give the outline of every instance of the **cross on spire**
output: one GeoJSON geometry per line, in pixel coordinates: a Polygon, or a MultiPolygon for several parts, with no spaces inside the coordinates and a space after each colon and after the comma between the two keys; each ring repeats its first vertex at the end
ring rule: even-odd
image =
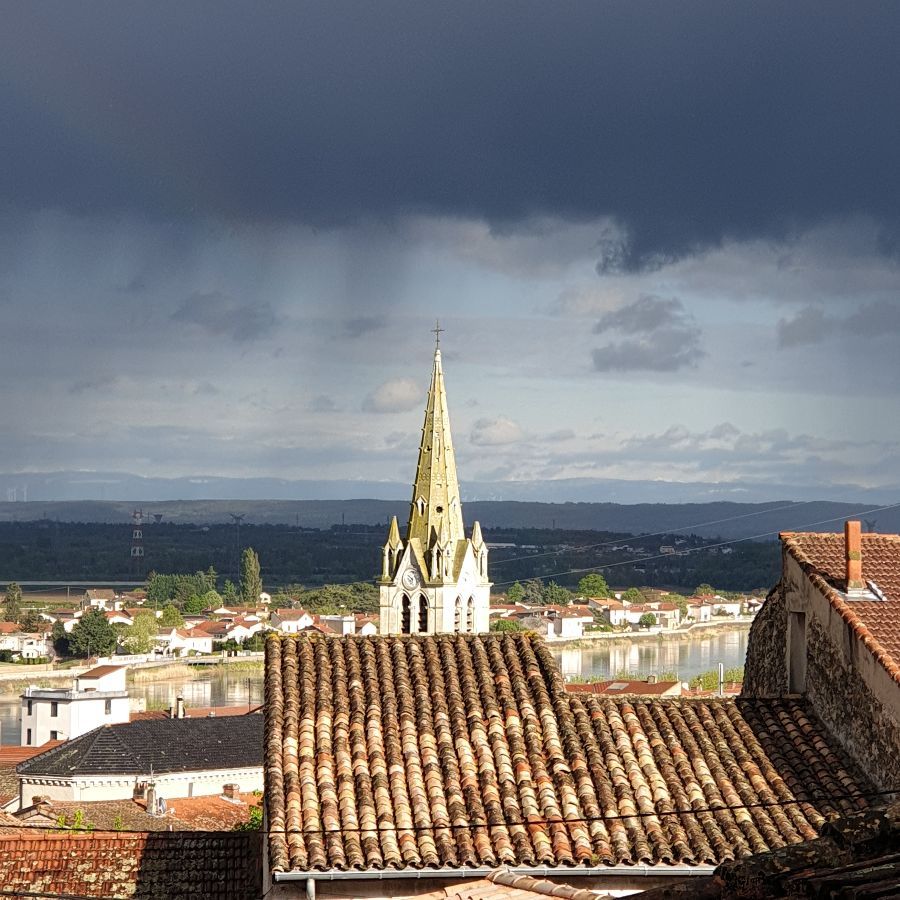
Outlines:
{"type": "Polygon", "coordinates": [[[436,328],[431,330],[435,335],[435,349],[438,350],[440,345],[440,334],[446,330],[441,328],[438,320],[436,320],[436,328]]]}

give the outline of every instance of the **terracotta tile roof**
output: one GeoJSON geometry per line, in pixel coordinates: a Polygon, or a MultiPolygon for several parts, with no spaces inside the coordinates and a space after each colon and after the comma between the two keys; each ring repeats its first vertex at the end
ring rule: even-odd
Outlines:
{"type": "Polygon", "coordinates": [[[542,900],[542,898],[552,897],[558,900],[614,900],[609,894],[602,894],[521,874],[516,874],[506,867],[501,867],[485,875],[484,879],[468,880],[462,885],[456,884],[422,895],[417,893],[416,900],[542,900]]]}
{"type": "Polygon", "coordinates": [[[22,896],[76,895],[81,897],[150,899],[163,897],[196,898],[204,900],[255,900],[261,896],[261,841],[257,832],[162,832],[126,835],[106,832],[50,834],[31,829],[19,829],[18,833],[0,834],[0,883],[7,892],[21,892],[22,896]]]}
{"type": "Polygon", "coordinates": [[[123,665],[100,665],[84,673],[77,677],[90,679],[99,678],[127,667],[123,665]]]}
{"type": "Polygon", "coordinates": [[[0,766],[17,764],[38,755],[63,743],[60,739],[55,741],[49,741],[40,746],[30,746],[6,745],[0,746],[0,766]]]}
{"type": "MultiPolygon", "coordinates": [[[[194,719],[244,715],[259,710],[259,706],[248,708],[248,703],[238,705],[206,707],[185,707],[185,717],[194,719]]],[[[147,710],[131,712],[130,721],[136,721],[150,719],[166,719],[171,717],[167,710],[147,710]]]]}
{"type": "Polygon", "coordinates": [[[811,841],[752,856],[746,860],[723,863],[711,877],[697,879],[691,886],[693,892],[682,894],[674,887],[662,887],[635,895],[643,900],[674,900],[687,896],[710,900],[776,900],[805,897],[849,898],[897,898],[900,894],[900,803],[882,809],[865,811],[830,822],[822,829],[822,836],[811,841]]]}
{"type": "Polygon", "coordinates": [[[845,586],[845,544],[843,534],[783,533],[781,539],[787,552],[798,561],[806,574],[896,682],[900,683],[900,535],[861,534],[863,579],[876,583],[886,600],[846,600],[842,594],[845,586]]]}
{"type": "Polygon", "coordinates": [[[49,814],[54,823],[62,814],[70,825],[77,811],[81,811],[84,820],[99,830],[154,831],[176,830],[181,831],[230,831],[235,826],[248,820],[250,807],[261,804],[261,798],[251,793],[242,793],[238,804],[217,795],[189,798],[167,799],[167,807],[165,816],[152,816],[147,813],[144,801],[124,800],[87,802],[83,801],[64,802],[53,800],[48,805],[49,814]]]}
{"type": "Polygon", "coordinates": [[[20,626],[14,622],[4,622],[0,622],[0,634],[11,634],[20,632],[20,626]]]}
{"type": "Polygon", "coordinates": [[[121,773],[146,774],[152,770],[156,773],[254,767],[262,764],[262,724],[259,716],[232,716],[225,720],[218,718],[146,719],[99,727],[20,764],[16,770],[23,775],[69,777],[80,774],[121,773]]]}
{"type": "Polygon", "coordinates": [[[583,693],[609,695],[618,695],[629,694],[650,696],[655,695],[661,695],[677,687],[680,683],[676,681],[649,682],[641,680],[612,680],[608,681],[585,683],[566,683],[566,690],[572,693],[583,693]]]}
{"type": "Polygon", "coordinates": [[[265,769],[270,859],[273,870],[453,866],[624,864],[708,864],[814,838],[827,817],[866,807],[871,784],[854,768],[800,700],[643,700],[568,694],[551,654],[538,638],[527,635],[335,638],[305,635],[270,637],[266,644],[265,769]]]}

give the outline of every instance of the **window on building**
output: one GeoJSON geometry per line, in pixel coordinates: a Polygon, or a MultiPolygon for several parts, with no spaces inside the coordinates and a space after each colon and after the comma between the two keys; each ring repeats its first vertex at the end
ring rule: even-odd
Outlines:
{"type": "Polygon", "coordinates": [[[58,717],[58,704],[55,700],[51,702],[50,717],[58,717]]]}
{"type": "Polygon", "coordinates": [[[406,634],[411,633],[411,620],[410,599],[405,593],[402,597],[401,616],[401,633],[406,634]]]}
{"type": "Polygon", "coordinates": [[[28,701],[27,699],[27,715],[32,715],[33,711],[33,701],[29,699],[28,701]]]}
{"type": "Polygon", "coordinates": [[[58,740],[58,731],[54,730],[50,730],[50,740],[58,740]]]}
{"type": "Polygon", "coordinates": [[[105,706],[104,711],[105,715],[111,715],[112,711],[112,703],[111,699],[105,699],[105,706]]]}
{"type": "Polygon", "coordinates": [[[419,600],[418,629],[419,633],[428,633],[428,620],[429,608],[428,601],[425,595],[420,595],[419,600]]]}
{"type": "Polygon", "coordinates": [[[453,629],[456,634],[461,630],[462,607],[462,602],[459,596],[456,600],[454,614],[454,625],[453,629]]]}
{"type": "Polygon", "coordinates": [[[467,610],[467,630],[470,634],[475,632],[475,605],[474,600],[471,596],[468,601],[467,610]]]}
{"type": "Polygon", "coordinates": [[[30,746],[32,743],[32,729],[28,728],[30,729],[27,729],[26,744],[30,746]]]}

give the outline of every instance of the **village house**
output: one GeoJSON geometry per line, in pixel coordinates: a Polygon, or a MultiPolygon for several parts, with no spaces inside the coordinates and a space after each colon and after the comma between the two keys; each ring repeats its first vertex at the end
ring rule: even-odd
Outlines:
{"type": "Polygon", "coordinates": [[[19,791],[19,808],[29,807],[40,797],[63,802],[81,802],[122,800],[142,796],[150,808],[161,800],[221,794],[225,785],[235,785],[238,792],[249,792],[262,789],[262,717],[257,714],[239,716],[196,718],[143,718],[120,724],[102,726],[57,746],[18,765],[19,791]]]}
{"type": "Polygon", "coordinates": [[[101,665],[77,677],[72,689],[27,687],[21,696],[21,744],[27,746],[40,746],[48,741],[69,740],[103,725],[129,721],[129,697],[126,687],[126,670],[125,666],[101,665]]]}
{"type": "Polygon", "coordinates": [[[39,659],[47,654],[46,636],[39,632],[22,632],[18,624],[10,622],[0,622],[0,651],[7,651],[16,659],[39,659]]]}
{"type": "Polygon", "coordinates": [[[881,790],[900,786],[900,563],[900,535],[861,534],[860,522],[847,521],[844,534],[782,533],[782,576],[755,619],[750,631],[743,694],[752,697],[803,697],[850,756],[861,766],[881,790]]]}
{"type": "Polygon", "coordinates": [[[174,628],[160,633],[156,636],[157,644],[167,653],[177,657],[181,657],[193,654],[211,654],[213,650],[213,636],[207,632],[196,628],[174,628]]]}
{"type": "Polygon", "coordinates": [[[70,634],[83,614],[83,610],[79,609],[65,608],[45,612],[41,612],[40,617],[51,623],[61,622],[65,631],[70,634]]]}
{"type": "Polygon", "coordinates": [[[110,610],[113,611],[121,609],[124,605],[124,599],[118,596],[115,590],[111,589],[87,589],[83,595],[81,605],[82,610],[97,609],[104,611],[110,610]]]}
{"type": "Polygon", "coordinates": [[[584,683],[567,682],[566,689],[572,693],[584,693],[609,696],[623,696],[627,695],[649,697],[677,697],[682,695],[682,683],[678,681],[660,681],[654,676],[645,680],[613,680],[584,683]]]}
{"type": "Polygon", "coordinates": [[[270,623],[276,629],[285,634],[295,634],[314,625],[314,617],[302,608],[281,608],[276,610],[271,614],[270,623]]]}
{"type": "Polygon", "coordinates": [[[310,632],[298,635],[271,635],[266,644],[265,746],[267,831],[264,876],[269,898],[305,897],[429,896],[446,885],[469,897],[468,887],[505,865],[518,874],[536,874],[586,890],[631,891],[663,884],[688,886],[698,875],[711,874],[719,863],[817,837],[829,819],[871,806],[872,782],[799,698],[692,700],[569,692],[547,646],[535,635],[421,635],[329,638],[310,632]]]}

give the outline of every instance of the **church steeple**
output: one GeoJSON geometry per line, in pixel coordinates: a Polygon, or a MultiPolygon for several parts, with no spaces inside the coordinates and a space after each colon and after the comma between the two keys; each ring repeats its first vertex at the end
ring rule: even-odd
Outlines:
{"type": "Polygon", "coordinates": [[[437,535],[442,545],[465,539],[454,451],[452,441],[439,342],[440,329],[438,325],[431,383],[429,389],[407,530],[407,539],[418,539],[424,549],[429,549],[437,535]]]}
{"type": "Polygon", "coordinates": [[[401,538],[395,517],[391,523],[387,540],[382,549],[382,571],[379,579],[380,633],[389,634],[474,633],[488,631],[490,583],[487,570],[488,549],[477,521],[470,540],[465,536],[440,350],[440,327],[438,323],[431,381],[428,394],[406,537],[401,538]]]}

